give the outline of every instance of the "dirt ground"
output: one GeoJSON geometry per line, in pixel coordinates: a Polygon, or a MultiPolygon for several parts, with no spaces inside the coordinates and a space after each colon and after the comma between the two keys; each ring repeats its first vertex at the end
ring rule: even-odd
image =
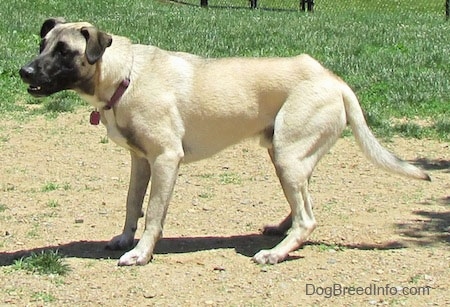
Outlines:
{"type": "MultiPolygon", "coordinates": [[[[430,140],[396,139],[384,144],[400,156],[413,162],[428,170],[434,180],[430,183],[406,179],[377,170],[362,156],[352,137],[342,138],[317,167],[311,182],[311,191],[315,204],[315,214],[319,225],[306,244],[279,265],[257,265],[251,261],[251,256],[261,249],[273,246],[282,238],[261,236],[259,230],[263,225],[277,223],[287,214],[288,208],[267,154],[256,142],[248,141],[227,150],[209,160],[182,166],[165,226],[164,238],[159,242],[152,263],[141,267],[118,267],[117,262],[122,252],[105,251],[104,246],[111,237],[120,233],[123,225],[130,163],[128,153],[111,142],[106,141],[104,127],[88,125],[89,108],[82,108],[74,113],[61,115],[54,120],[36,116],[26,121],[0,119],[0,305],[107,306],[402,306],[445,306],[450,304],[449,288],[450,284],[450,144],[430,140]],[[14,259],[47,249],[58,249],[72,270],[65,276],[38,275],[12,269],[14,259]]],[[[141,221],[137,236],[143,231],[141,221]]]]}

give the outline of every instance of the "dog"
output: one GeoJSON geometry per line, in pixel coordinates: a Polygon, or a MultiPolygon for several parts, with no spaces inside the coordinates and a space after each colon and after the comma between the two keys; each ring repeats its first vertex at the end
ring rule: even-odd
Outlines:
{"type": "Polygon", "coordinates": [[[288,234],[273,249],[261,250],[252,258],[258,264],[275,264],[286,259],[289,253],[299,248],[316,227],[308,185],[312,173],[317,163],[339,138],[348,123],[363,153],[376,165],[394,173],[417,179],[430,180],[429,176],[418,168],[398,158],[380,145],[367,125],[357,97],[347,84],[307,54],[286,58],[203,58],[189,53],[166,51],[150,45],[132,44],[128,38],[109,34],[86,22],[69,23],[60,18],[50,18],[43,23],[40,33],[42,39],[38,56],[20,69],[19,74],[28,87],[28,92],[35,97],[41,97],[65,90],[73,90],[95,108],[91,120],[95,125],[99,119],[106,126],[108,137],[119,145],[128,149],[131,155],[131,173],[126,205],[126,217],[122,233],[109,241],[106,248],[130,250],[120,257],[118,265],[145,265],[151,260],[155,245],[162,234],[164,222],[180,164],[206,158],[245,138],[259,137],[261,146],[267,149],[290,207],[290,213],[277,225],[264,227],[263,234],[288,234]],[[150,177],[152,178],[144,231],[137,245],[133,247],[135,235],[150,177]]]}

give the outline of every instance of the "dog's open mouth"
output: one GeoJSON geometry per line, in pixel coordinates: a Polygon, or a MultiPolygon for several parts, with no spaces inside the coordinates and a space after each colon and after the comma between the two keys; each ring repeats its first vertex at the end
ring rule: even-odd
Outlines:
{"type": "Polygon", "coordinates": [[[29,85],[28,90],[31,92],[36,92],[41,90],[41,86],[33,85],[29,85]]]}
{"type": "Polygon", "coordinates": [[[32,95],[37,97],[46,96],[45,93],[45,92],[42,87],[43,86],[35,85],[29,85],[28,90],[27,88],[28,93],[32,95]]]}

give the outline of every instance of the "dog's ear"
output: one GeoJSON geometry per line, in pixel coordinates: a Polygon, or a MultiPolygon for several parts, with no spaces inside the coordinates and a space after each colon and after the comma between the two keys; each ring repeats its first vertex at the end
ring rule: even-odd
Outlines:
{"type": "Polygon", "coordinates": [[[86,48],[85,53],[88,61],[91,65],[97,62],[102,56],[107,47],[111,46],[112,42],[112,36],[104,32],[100,31],[97,28],[89,26],[91,27],[82,27],[81,30],[82,35],[86,38],[86,48]]]}
{"type": "Polygon", "coordinates": [[[66,22],[64,18],[60,17],[56,17],[58,18],[52,18],[45,20],[41,28],[40,33],[41,38],[44,38],[48,32],[49,32],[58,24],[64,23],[66,22]]]}

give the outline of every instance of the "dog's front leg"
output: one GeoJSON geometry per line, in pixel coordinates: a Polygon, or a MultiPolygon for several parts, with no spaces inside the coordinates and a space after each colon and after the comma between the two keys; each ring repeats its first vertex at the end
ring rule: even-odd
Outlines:
{"type": "Polygon", "coordinates": [[[146,264],[151,260],[154,248],[157,241],[162,235],[163,226],[169,203],[173,190],[178,172],[179,166],[182,156],[174,152],[167,152],[160,155],[151,163],[152,179],[149,204],[147,209],[145,225],[145,229],[140,240],[134,249],[124,254],[119,261],[119,265],[142,265],[146,264]]]}
{"type": "Polygon", "coordinates": [[[126,218],[122,234],[112,238],[106,247],[107,249],[120,250],[129,249],[133,244],[138,220],[142,215],[142,205],[148,185],[151,173],[150,165],[147,159],[138,157],[134,152],[130,151],[131,155],[131,170],[129,187],[126,208],[126,218]]]}

